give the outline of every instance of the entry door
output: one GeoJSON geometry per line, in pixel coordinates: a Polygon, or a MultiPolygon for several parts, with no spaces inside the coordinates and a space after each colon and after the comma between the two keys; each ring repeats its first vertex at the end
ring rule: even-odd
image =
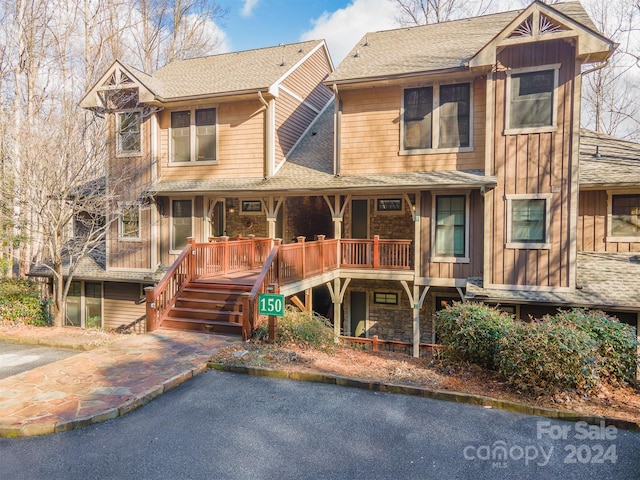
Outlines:
{"type": "Polygon", "coordinates": [[[358,291],[352,291],[350,297],[350,314],[351,336],[358,337],[365,337],[366,331],[365,321],[367,314],[366,292],[358,291]]]}
{"type": "Polygon", "coordinates": [[[222,200],[215,203],[215,204],[210,215],[211,229],[211,236],[219,237],[225,235],[225,204],[222,200]]]}
{"type": "Polygon", "coordinates": [[[351,238],[358,239],[368,239],[368,234],[369,204],[368,200],[354,199],[352,202],[352,216],[351,223],[352,231],[351,238]]]}

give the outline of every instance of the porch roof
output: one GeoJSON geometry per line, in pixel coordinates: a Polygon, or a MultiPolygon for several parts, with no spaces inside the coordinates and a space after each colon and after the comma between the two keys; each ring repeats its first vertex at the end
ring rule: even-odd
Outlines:
{"type": "Polygon", "coordinates": [[[279,194],[325,194],[333,192],[346,193],[361,191],[389,192],[394,191],[414,191],[418,189],[436,189],[493,187],[496,183],[496,177],[484,175],[482,170],[458,171],[412,172],[393,174],[373,174],[336,176],[299,165],[290,164],[283,173],[268,179],[254,178],[204,179],[161,181],[156,188],[156,193],[212,193],[262,194],[266,193],[279,194]]]}
{"type": "Polygon", "coordinates": [[[582,252],[577,255],[577,288],[571,292],[552,292],[505,290],[494,288],[483,288],[482,278],[470,278],[467,283],[466,290],[466,298],[470,300],[478,300],[505,303],[528,304],[537,303],[558,305],[570,307],[575,306],[608,309],[623,309],[640,310],[640,285],[637,281],[640,276],[640,253],[614,253],[582,252]]]}
{"type": "Polygon", "coordinates": [[[633,187],[640,186],[640,144],[588,130],[582,128],[580,139],[580,188],[633,187]]]}

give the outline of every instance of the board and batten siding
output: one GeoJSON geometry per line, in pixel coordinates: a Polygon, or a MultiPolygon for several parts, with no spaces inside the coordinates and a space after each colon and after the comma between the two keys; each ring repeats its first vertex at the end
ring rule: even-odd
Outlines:
{"type": "MultiPolygon", "coordinates": [[[[164,181],[198,179],[233,178],[238,176],[240,171],[244,177],[262,177],[264,173],[264,107],[256,96],[255,100],[221,103],[217,105],[203,104],[192,107],[199,108],[216,107],[218,130],[217,164],[200,164],[193,162],[178,165],[169,163],[170,140],[169,138],[171,110],[166,109],[161,112],[159,121],[160,133],[160,158],[158,174],[164,181]]],[[[174,110],[184,110],[188,107],[181,107],[174,110]]]]}
{"type": "Polygon", "coordinates": [[[578,229],[578,251],[591,252],[607,252],[611,253],[622,252],[640,252],[640,242],[616,242],[612,237],[607,241],[608,225],[608,195],[606,191],[601,190],[580,191],[579,204],[578,229]]]}
{"type": "MultiPolygon", "coordinates": [[[[469,263],[439,262],[432,261],[433,230],[433,197],[431,192],[423,192],[421,196],[421,208],[422,216],[420,224],[421,252],[421,276],[436,279],[465,279],[469,277],[482,277],[483,261],[483,211],[484,207],[482,198],[478,190],[473,190],[469,196],[469,236],[468,240],[469,258],[469,263]]],[[[451,193],[442,191],[437,194],[448,195],[451,193]]],[[[465,192],[456,192],[450,194],[462,194],[465,192]]]]}
{"type": "MultiPolygon", "coordinates": [[[[357,89],[345,89],[340,92],[342,107],[340,139],[340,156],[341,174],[393,173],[450,170],[483,170],[485,165],[484,141],[486,120],[485,115],[485,82],[479,78],[471,81],[473,92],[473,150],[464,152],[438,152],[404,155],[400,155],[400,134],[403,91],[404,86],[388,86],[357,89]]],[[[431,84],[425,83],[406,85],[406,87],[427,86],[431,84]]]]}
{"type": "MultiPolygon", "coordinates": [[[[103,289],[103,308],[104,314],[103,325],[105,329],[114,329],[123,325],[128,325],[134,322],[146,314],[146,305],[142,297],[141,288],[140,284],[136,283],[104,282],[103,289]]],[[[141,333],[145,330],[146,321],[141,321],[135,331],[141,333]]]]}
{"type": "Polygon", "coordinates": [[[504,48],[498,55],[500,70],[494,73],[493,94],[493,149],[487,173],[497,177],[496,189],[488,190],[485,198],[488,239],[484,239],[489,247],[488,263],[485,267],[485,284],[537,287],[570,287],[570,271],[574,261],[571,257],[570,217],[576,214],[577,205],[572,204],[572,192],[578,185],[572,185],[571,173],[577,152],[572,152],[574,122],[579,122],[578,118],[573,118],[574,103],[579,92],[575,91],[575,48],[564,41],[550,41],[504,48]],[[557,131],[548,133],[504,134],[507,103],[507,69],[527,67],[534,65],[550,65],[560,63],[558,85],[555,93],[557,97],[557,131]],[[507,201],[505,196],[509,194],[546,194],[552,193],[550,219],[550,249],[528,249],[506,248],[507,234],[507,201]]]}
{"type": "MultiPolygon", "coordinates": [[[[151,117],[145,117],[141,124],[141,151],[140,155],[116,156],[115,141],[110,146],[110,157],[107,167],[108,188],[113,189],[116,196],[122,202],[138,200],[138,196],[149,190],[152,185],[152,164],[150,143],[151,131],[151,117]]],[[[118,228],[119,222],[117,218],[109,225],[107,241],[107,269],[113,268],[122,269],[151,269],[151,214],[149,208],[142,208],[140,219],[140,241],[135,242],[127,241],[119,241],[118,236],[118,228]]],[[[115,138],[115,115],[109,115],[109,127],[111,134],[110,138],[115,138]]]]}

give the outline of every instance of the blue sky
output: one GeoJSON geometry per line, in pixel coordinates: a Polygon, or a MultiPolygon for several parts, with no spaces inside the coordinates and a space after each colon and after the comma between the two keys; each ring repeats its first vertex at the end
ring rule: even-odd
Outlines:
{"type": "Polygon", "coordinates": [[[224,50],[229,51],[237,51],[295,42],[303,40],[324,38],[327,42],[333,61],[336,66],[366,32],[398,27],[393,16],[393,5],[387,0],[221,0],[219,5],[228,7],[228,13],[222,23],[221,28],[224,35],[224,50]]]}

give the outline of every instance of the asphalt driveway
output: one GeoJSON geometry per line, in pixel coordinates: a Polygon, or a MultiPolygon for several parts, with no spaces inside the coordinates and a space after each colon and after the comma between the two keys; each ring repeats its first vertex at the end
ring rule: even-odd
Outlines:
{"type": "Polygon", "coordinates": [[[526,479],[637,480],[640,469],[640,433],[584,425],[443,401],[336,386],[208,371],[186,382],[126,416],[78,430],[34,438],[0,439],[1,478],[22,479],[226,479],[526,479]]]}

